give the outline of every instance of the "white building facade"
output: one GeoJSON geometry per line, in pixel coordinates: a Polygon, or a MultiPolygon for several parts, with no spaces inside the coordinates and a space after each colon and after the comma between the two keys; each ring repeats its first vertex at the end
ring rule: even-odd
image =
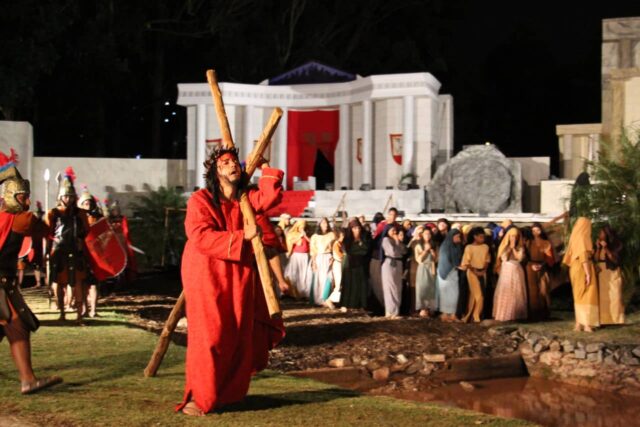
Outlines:
{"type": "MultiPolygon", "coordinates": [[[[325,111],[334,113],[337,120],[335,139],[329,148],[333,153],[322,152],[333,161],[333,173],[329,181],[319,185],[317,190],[324,190],[327,183],[337,190],[380,189],[397,188],[402,178],[412,174],[410,180],[421,188],[429,182],[436,168],[451,157],[453,149],[453,100],[451,96],[439,94],[441,83],[429,73],[376,75],[338,83],[275,85],[257,84],[220,83],[232,136],[243,158],[248,155],[275,107],[283,108],[284,114],[273,139],[269,155],[272,166],[286,171],[288,191],[298,187],[291,182],[308,181],[312,183],[316,180],[307,176],[293,176],[287,169],[298,166],[296,159],[307,160],[303,157],[291,158],[295,150],[297,156],[315,152],[316,146],[304,143],[290,123],[298,113],[325,111]]],[[[204,186],[204,165],[208,144],[214,144],[221,138],[208,83],[186,83],[178,85],[178,104],[187,108],[187,187],[204,186]]]]}

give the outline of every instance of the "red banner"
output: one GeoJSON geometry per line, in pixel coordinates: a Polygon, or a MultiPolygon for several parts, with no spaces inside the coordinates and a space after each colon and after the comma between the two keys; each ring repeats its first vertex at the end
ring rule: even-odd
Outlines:
{"type": "Polygon", "coordinates": [[[403,143],[402,134],[390,134],[390,145],[392,157],[395,162],[399,165],[403,164],[402,163],[402,154],[403,146],[402,148],[403,143]]]}
{"type": "Polygon", "coordinates": [[[317,150],[324,155],[331,165],[335,165],[335,150],[339,137],[339,110],[319,111],[288,111],[287,145],[287,188],[293,189],[293,177],[298,176],[302,181],[306,181],[308,177],[313,176],[317,150]]]}

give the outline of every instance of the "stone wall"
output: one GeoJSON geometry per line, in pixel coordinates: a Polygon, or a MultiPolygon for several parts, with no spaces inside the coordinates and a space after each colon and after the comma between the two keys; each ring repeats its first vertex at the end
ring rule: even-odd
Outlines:
{"type": "Polygon", "coordinates": [[[640,346],[611,344],[599,342],[593,343],[564,339],[553,336],[546,336],[533,332],[529,332],[521,328],[507,328],[501,327],[501,332],[510,334],[512,338],[520,343],[519,348],[530,375],[536,377],[542,377],[576,385],[589,387],[619,393],[640,396],[640,346]]]}
{"type": "Polygon", "coordinates": [[[602,68],[602,114],[603,136],[615,143],[623,128],[631,128],[637,130],[640,126],[640,101],[637,96],[640,91],[640,17],[603,19],[602,68]]]}

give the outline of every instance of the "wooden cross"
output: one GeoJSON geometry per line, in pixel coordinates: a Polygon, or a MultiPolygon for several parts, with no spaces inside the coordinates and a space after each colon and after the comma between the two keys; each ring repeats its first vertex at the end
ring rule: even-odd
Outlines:
{"type": "MultiPolygon", "coordinates": [[[[171,336],[184,313],[185,299],[184,293],[182,291],[166,322],[157,345],[147,366],[144,371],[146,378],[155,376],[169,345],[171,336]]],[[[260,235],[256,235],[250,240],[254,251],[260,279],[263,289],[269,313],[272,318],[281,317],[279,302],[275,293],[270,269],[260,235]]],[[[269,120],[247,160],[245,170],[248,180],[250,180],[270,143],[279,122],[283,114],[281,108],[275,108],[269,120]]],[[[222,137],[222,145],[226,148],[235,148],[216,74],[214,70],[208,70],[206,74],[210,88],[222,137]]],[[[240,195],[239,202],[245,225],[256,225],[255,214],[245,191],[240,195]]]]}

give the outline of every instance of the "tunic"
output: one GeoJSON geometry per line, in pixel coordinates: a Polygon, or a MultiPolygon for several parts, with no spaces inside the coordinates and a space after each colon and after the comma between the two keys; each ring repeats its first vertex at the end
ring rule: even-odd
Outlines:
{"type": "Polygon", "coordinates": [[[309,298],[312,274],[309,258],[309,242],[307,238],[302,238],[295,244],[284,272],[285,278],[289,279],[293,286],[295,286],[300,296],[309,298]]]}
{"type": "Polygon", "coordinates": [[[402,258],[407,249],[405,245],[394,240],[389,237],[385,237],[382,241],[381,247],[385,257],[381,269],[381,273],[384,307],[386,316],[396,316],[399,314],[402,295],[402,285],[403,263],[402,258]]]}
{"type": "Polygon", "coordinates": [[[598,269],[599,308],[600,322],[602,325],[613,324],[625,324],[625,308],[622,299],[623,279],[621,270],[619,266],[612,269],[607,268],[606,255],[603,251],[599,251],[600,257],[597,261],[598,269]]]}
{"type": "Polygon", "coordinates": [[[332,244],[335,239],[335,235],[332,231],[323,235],[315,234],[311,237],[310,244],[310,253],[311,259],[315,261],[316,266],[316,270],[314,271],[310,298],[311,303],[322,305],[328,298],[331,292],[333,286],[332,263],[333,258],[332,253],[332,244]]]}
{"type": "Polygon", "coordinates": [[[39,326],[38,320],[26,304],[20,292],[16,286],[16,261],[24,236],[43,235],[47,227],[30,212],[23,212],[16,214],[0,211],[0,341],[5,336],[4,327],[19,318],[24,328],[34,332],[39,326]]]}
{"type": "Polygon", "coordinates": [[[543,239],[533,239],[528,246],[529,259],[526,266],[526,273],[528,293],[528,298],[529,316],[532,320],[543,319],[549,317],[550,295],[549,282],[550,278],[546,267],[553,264],[553,250],[550,242],[543,239]],[[533,270],[534,265],[541,268],[537,271],[533,270]]]}
{"type": "Polygon", "coordinates": [[[421,255],[424,251],[424,246],[418,243],[415,247],[414,261],[416,266],[416,283],[415,290],[416,294],[415,303],[415,309],[420,310],[427,309],[433,311],[438,309],[437,299],[436,272],[435,260],[430,250],[424,259],[421,255]]]}
{"type": "Polygon", "coordinates": [[[569,266],[569,272],[573,293],[576,322],[581,325],[590,326],[599,326],[599,308],[597,278],[593,264],[591,261],[592,256],[591,252],[586,251],[581,253],[575,258],[573,258],[569,266]],[[583,265],[587,261],[591,279],[589,286],[586,286],[586,276],[583,265]]]}
{"type": "MultiPolygon", "coordinates": [[[[188,202],[185,223],[187,239],[182,259],[182,278],[186,300],[186,312],[189,322],[186,361],[186,379],[184,399],[178,410],[191,400],[205,413],[224,405],[240,401],[246,396],[252,374],[264,369],[268,362],[268,353],[284,336],[284,328],[281,320],[272,320],[268,313],[265,299],[254,262],[251,244],[243,239],[243,218],[238,201],[221,201],[219,206],[214,206],[212,195],[206,188],[193,193],[188,202]]],[[[248,198],[257,214],[263,213],[278,203],[281,197],[283,171],[264,167],[257,187],[249,190],[248,198]]]]}
{"type": "Polygon", "coordinates": [[[368,290],[366,274],[365,270],[368,250],[367,244],[361,241],[357,241],[352,243],[350,248],[347,249],[347,253],[344,259],[344,266],[342,280],[342,287],[340,304],[345,307],[350,308],[366,308],[367,304],[368,290]]]}
{"type": "Polygon", "coordinates": [[[510,251],[506,252],[502,255],[500,272],[494,296],[493,316],[495,320],[504,321],[523,320],[527,318],[527,300],[526,285],[524,271],[520,263],[524,256],[524,248],[516,249],[515,255],[510,251]]]}
{"type": "Polygon", "coordinates": [[[466,267],[466,276],[469,287],[469,296],[466,314],[463,319],[466,323],[471,317],[476,322],[480,322],[483,311],[484,302],[483,293],[486,283],[486,269],[491,259],[489,246],[485,244],[470,244],[465,247],[461,264],[462,267],[466,267]]]}

